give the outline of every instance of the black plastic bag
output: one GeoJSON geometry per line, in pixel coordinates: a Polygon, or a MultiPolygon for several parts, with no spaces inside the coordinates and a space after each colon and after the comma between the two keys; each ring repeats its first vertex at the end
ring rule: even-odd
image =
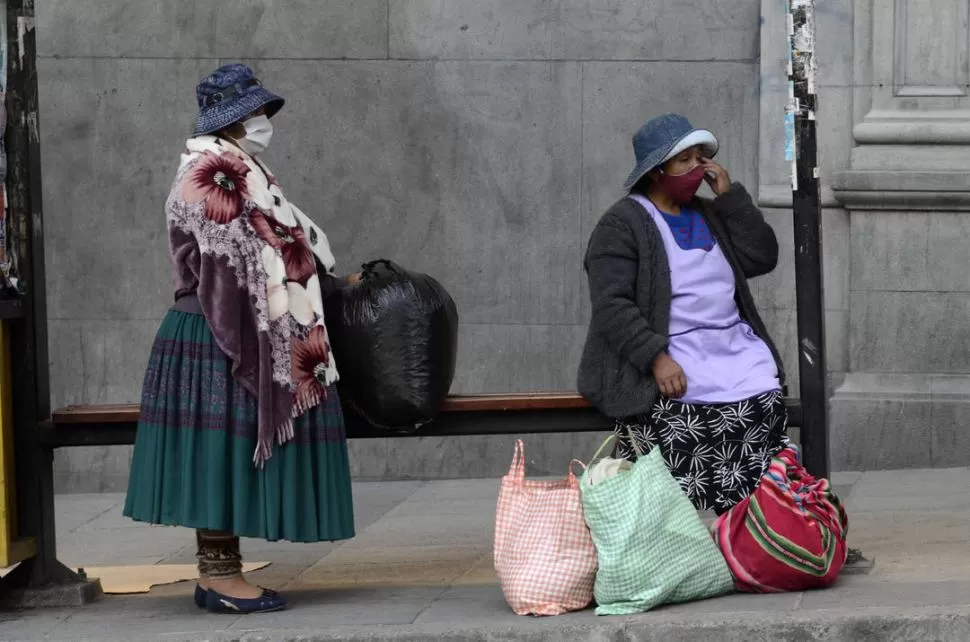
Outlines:
{"type": "Polygon", "coordinates": [[[386,259],[364,264],[361,281],[355,285],[341,288],[326,300],[326,321],[340,378],[338,387],[343,403],[374,427],[394,432],[412,432],[435,417],[450,389],[454,375],[457,351],[458,313],[453,299],[438,281],[427,275],[411,272],[386,259]]]}

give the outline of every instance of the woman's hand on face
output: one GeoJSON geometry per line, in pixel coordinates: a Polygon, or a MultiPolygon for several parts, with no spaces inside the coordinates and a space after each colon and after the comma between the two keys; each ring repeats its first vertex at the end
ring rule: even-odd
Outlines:
{"type": "Polygon", "coordinates": [[[355,285],[359,283],[362,279],[362,273],[356,273],[348,276],[346,279],[349,285],[355,285]]]}
{"type": "Polygon", "coordinates": [[[687,388],[687,382],[686,377],[680,365],[665,352],[662,352],[655,360],[652,367],[653,374],[657,382],[662,395],[669,398],[679,398],[686,394],[687,388]]]}
{"type": "Polygon", "coordinates": [[[731,181],[727,172],[724,168],[708,158],[704,158],[701,163],[705,170],[704,178],[715,194],[718,195],[725,193],[731,189],[731,181]]]}

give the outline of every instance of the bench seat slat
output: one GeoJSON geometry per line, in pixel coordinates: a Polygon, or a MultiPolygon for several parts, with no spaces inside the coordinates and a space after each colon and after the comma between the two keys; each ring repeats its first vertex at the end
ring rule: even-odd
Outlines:
{"type": "MultiPolygon", "coordinates": [[[[554,410],[591,408],[589,402],[580,395],[573,393],[517,393],[511,394],[456,395],[447,398],[440,412],[444,413],[457,412],[507,411],[530,410],[554,410]]],[[[72,405],[52,412],[52,422],[57,425],[105,423],[124,423],[137,422],[139,415],[139,404],[101,404],[97,405],[72,405]]]]}
{"type": "Polygon", "coordinates": [[[140,413],[140,404],[107,404],[105,405],[74,405],[53,411],[51,417],[52,423],[58,426],[74,424],[111,423],[137,423],[140,413]]]}
{"type": "MultiPolygon", "coordinates": [[[[577,393],[516,393],[512,394],[475,394],[453,395],[447,398],[441,410],[442,415],[436,422],[450,423],[451,415],[474,413],[506,413],[525,412],[532,414],[546,411],[593,410],[588,401],[577,393]]],[[[56,427],[91,424],[129,424],[138,422],[140,409],[138,404],[99,404],[95,405],[74,405],[53,411],[50,422],[56,427]]],[[[801,416],[799,400],[786,398],[785,403],[789,409],[791,425],[800,425],[801,416]]]]}
{"type": "Polygon", "coordinates": [[[454,395],[446,398],[440,412],[510,411],[521,410],[539,410],[591,408],[591,404],[579,394],[573,393],[518,393],[510,394],[454,395]]]}

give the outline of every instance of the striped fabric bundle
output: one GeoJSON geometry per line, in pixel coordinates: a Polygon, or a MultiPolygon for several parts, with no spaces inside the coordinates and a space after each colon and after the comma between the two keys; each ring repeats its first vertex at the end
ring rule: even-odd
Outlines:
{"type": "Polygon", "coordinates": [[[776,455],[757,489],[748,497],[718,518],[713,525],[714,538],[732,573],[738,590],[759,593],[770,593],[823,588],[833,584],[844,565],[847,553],[846,538],[848,523],[846,513],[827,480],[812,478],[800,463],[798,449],[790,446],[776,455]]]}

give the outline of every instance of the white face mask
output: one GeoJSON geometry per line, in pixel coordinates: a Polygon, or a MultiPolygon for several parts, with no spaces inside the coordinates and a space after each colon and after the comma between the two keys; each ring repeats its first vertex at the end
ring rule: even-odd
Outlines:
{"type": "Polygon", "coordinates": [[[265,151],[269,145],[273,135],[273,127],[268,117],[264,115],[260,115],[249,119],[243,122],[246,132],[245,137],[236,141],[240,148],[251,156],[257,156],[265,151]]]}

